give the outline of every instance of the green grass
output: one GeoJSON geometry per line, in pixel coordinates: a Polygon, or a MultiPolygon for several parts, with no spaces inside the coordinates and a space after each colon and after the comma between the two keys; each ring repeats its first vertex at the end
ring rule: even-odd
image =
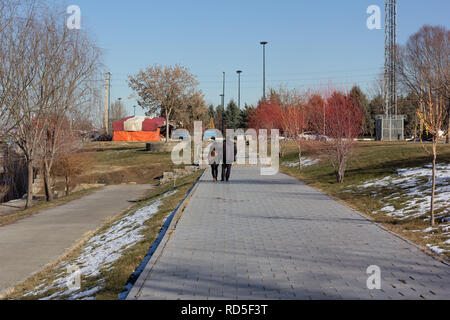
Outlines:
{"type": "Polygon", "coordinates": [[[81,177],[77,179],[79,183],[92,183],[113,184],[128,183],[132,182],[140,184],[155,183],[154,179],[160,176],[166,171],[171,171],[175,168],[184,167],[175,165],[171,162],[171,153],[157,153],[145,151],[145,143],[123,143],[119,142],[109,143],[102,143],[96,142],[88,145],[84,148],[84,152],[93,159],[94,164],[92,168],[81,177]]]}
{"type": "MultiPolygon", "coordinates": [[[[397,168],[418,167],[431,162],[431,158],[420,144],[403,142],[390,143],[374,142],[358,142],[346,171],[344,183],[338,184],[331,164],[324,159],[317,165],[301,169],[282,166],[281,171],[297,178],[355,209],[383,225],[387,228],[405,237],[422,246],[427,243],[434,244],[442,242],[445,238],[438,231],[429,239],[424,239],[422,233],[414,233],[407,230],[424,229],[429,226],[429,222],[423,221],[427,215],[418,218],[401,220],[382,214],[374,214],[375,211],[379,210],[386,205],[386,198],[392,195],[393,189],[388,187],[384,188],[358,188],[357,186],[369,180],[395,175],[397,168]]],[[[438,145],[438,162],[450,162],[450,145],[438,145]]],[[[399,209],[406,200],[407,190],[394,190],[399,193],[400,199],[394,200],[389,200],[389,204],[399,209]]],[[[295,151],[295,146],[290,145],[286,155],[280,162],[297,161],[297,155],[295,151]]],[[[304,155],[314,157],[320,156],[313,149],[306,146],[304,155]]],[[[449,253],[445,254],[450,257],[449,253]]]]}
{"type": "MultiPolygon", "coordinates": [[[[172,163],[170,153],[157,153],[145,151],[145,143],[139,142],[93,142],[87,144],[82,151],[92,159],[92,167],[86,170],[84,174],[75,178],[76,184],[101,184],[110,185],[126,183],[149,184],[158,184],[156,178],[160,176],[166,171],[173,171],[174,168],[184,167],[183,165],[177,166],[172,163]]],[[[15,211],[0,217],[0,227],[17,221],[24,218],[29,217],[46,209],[63,204],[89,194],[99,189],[97,188],[89,188],[89,189],[74,193],[68,196],[62,197],[51,202],[41,201],[36,201],[31,208],[15,211]]],[[[62,190],[66,186],[60,181],[55,184],[62,190]]]]}
{"type": "Polygon", "coordinates": [[[144,259],[151,245],[156,239],[163,225],[166,218],[176,207],[185,196],[188,191],[202,173],[202,170],[189,176],[177,180],[176,186],[171,182],[156,188],[147,196],[125,212],[106,223],[95,231],[88,234],[73,248],[62,258],[50,266],[18,285],[5,295],[1,299],[39,299],[50,295],[56,291],[55,288],[37,296],[32,296],[24,297],[25,294],[33,290],[41,284],[49,285],[58,278],[58,274],[67,272],[57,266],[64,262],[75,265],[75,261],[81,253],[84,246],[90,238],[101,233],[106,230],[115,222],[127,215],[134,212],[139,209],[152,203],[162,195],[168,191],[176,189],[179,191],[171,196],[164,199],[157,213],[144,223],[147,228],[143,232],[144,238],[133,246],[122,252],[122,256],[109,268],[101,271],[100,276],[93,278],[82,278],[82,291],[90,289],[96,286],[100,280],[103,282],[103,289],[96,294],[96,298],[102,300],[112,300],[117,299],[118,295],[124,290],[124,287],[128,282],[131,275],[144,259]]]}

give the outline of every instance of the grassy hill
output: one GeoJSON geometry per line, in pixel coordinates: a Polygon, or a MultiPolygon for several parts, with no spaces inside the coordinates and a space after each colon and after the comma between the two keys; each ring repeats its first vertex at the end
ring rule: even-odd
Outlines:
{"type": "Polygon", "coordinates": [[[450,257],[450,222],[441,222],[443,218],[450,217],[450,146],[442,144],[438,148],[439,178],[437,182],[437,217],[438,226],[429,229],[429,205],[431,170],[425,166],[431,164],[431,157],[420,143],[397,142],[393,143],[379,142],[358,142],[348,165],[344,183],[338,184],[332,167],[328,161],[306,146],[305,156],[313,159],[320,158],[320,162],[300,170],[296,167],[292,167],[287,164],[298,161],[295,146],[289,145],[285,157],[281,160],[283,172],[293,176],[343,202],[395,232],[426,248],[450,257]]]}

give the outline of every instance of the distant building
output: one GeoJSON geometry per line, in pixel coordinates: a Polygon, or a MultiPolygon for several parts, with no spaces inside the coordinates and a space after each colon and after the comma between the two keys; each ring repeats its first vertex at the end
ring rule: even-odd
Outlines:
{"type": "Polygon", "coordinates": [[[152,118],[144,116],[131,116],[122,119],[112,124],[113,130],[113,141],[143,142],[160,141],[161,137],[161,127],[165,127],[165,119],[160,117],[152,118]]]}

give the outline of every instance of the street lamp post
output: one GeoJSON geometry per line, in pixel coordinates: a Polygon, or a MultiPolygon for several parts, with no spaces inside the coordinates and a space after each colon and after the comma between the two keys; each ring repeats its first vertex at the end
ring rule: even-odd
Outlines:
{"type": "Polygon", "coordinates": [[[225,105],[225,72],[223,72],[223,92],[221,96],[222,96],[222,135],[226,134],[225,133],[225,126],[224,122],[225,122],[224,118],[225,108],[224,103],[225,105]]]}
{"type": "Polygon", "coordinates": [[[134,116],[136,116],[136,106],[135,105],[133,106],[134,110],[134,116]]]}
{"type": "Polygon", "coordinates": [[[241,70],[237,70],[236,72],[238,75],[238,106],[240,109],[240,76],[242,72],[241,70]]]}
{"type": "Polygon", "coordinates": [[[225,89],[225,72],[223,72],[223,92],[221,96],[222,96],[222,129],[223,145],[222,154],[223,152],[222,175],[222,181],[224,177],[224,165],[226,162],[226,154],[225,137],[226,133],[225,132],[225,89]]]}
{"type": "Polygon", "coordinates": [[[265,91],[265,47],[268,42],[267,41],[263,41],[259,43],[263,46],[263,100],[267,99],[266,98],[265,91]]]}

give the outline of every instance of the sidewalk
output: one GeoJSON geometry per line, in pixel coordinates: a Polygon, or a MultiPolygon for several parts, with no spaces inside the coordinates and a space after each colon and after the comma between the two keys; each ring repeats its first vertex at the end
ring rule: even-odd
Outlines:
{"type": "Polygon", "coordinates": [[[0,294],[5,292],[9,288],[26,279],[34,273],[43,269],[46,265],[55,261],[70,248],[87,232],[97,229],[105,218],[114,216],[131,206],[133,201],[138,199],[148,193],[154,187],[150,185],[115,185],[106,187],[101,190],[59,206],[46,210],[30,217],[0,228],[0,294]]]}
{"type": "Polygon", "coordinates": [[[388,232],[356,213],[325,195],[284,174],[272,176],[260,176],[258,167],[234,167],[230,183],[212,183],[209,170],[205,173],[178,223],[175,231],[154,265],[148,265],[129,294],[128,299],[392,299],[450,299],[450,267],[425,254],[416,247],[388,232]],[[378,265],[381,270],[381,290],[369,290],[366,283],[369,276],[366,272],[370,265],[378,265]]]}

